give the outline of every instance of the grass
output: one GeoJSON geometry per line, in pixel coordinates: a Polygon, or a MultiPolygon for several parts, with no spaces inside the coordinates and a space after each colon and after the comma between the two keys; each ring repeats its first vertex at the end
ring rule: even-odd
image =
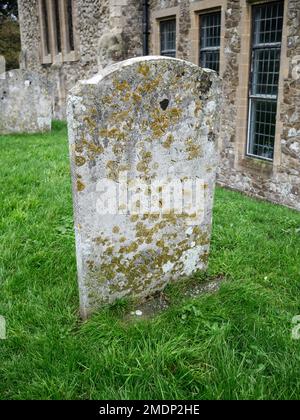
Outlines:
{"type": "MultiPolygon", "coordinates": [[[[66,128],[63,123],[55,123],[52,134],[39,135],[5,136],[0,138],[1,151],[0,258],[0,313],[7,319],[8,339],[0,341],[0,399],[298,399],[300,395],[300,342],[291,338],[292,318],[300,313],[300,214],[285,208],[247,198],[241,194],[219,189],[216,195],[213,236],[210,263],[206,277],[226,276],[226,280],[217,294],[190,299],[182,299],[180,285],[169,287],[166,292],[173,305],[154,319],[125,324],[122,315],[125,309],[121,303],[104,309],[83,325],[79,320],[69,167],[66,128]]],[[[202,282],[203,275],[192,280],[202,282]]]]}

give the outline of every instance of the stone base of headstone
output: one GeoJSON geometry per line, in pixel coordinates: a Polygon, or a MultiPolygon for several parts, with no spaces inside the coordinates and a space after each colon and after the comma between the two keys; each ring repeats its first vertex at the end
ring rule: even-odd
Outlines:
{"type": "Polygon", "coordinates": [[[211,232],[213,197],[218,159],[217,147],[221,94],[219,79],[215,73],[181,60],[159,57],[145,57],[130,60],[108,67],[92,79],[80,82],[71,92],[68,102],[68,119],[73,189],[78,273],[82,316],[85,318],[102,305],[121,298],[132,297],[141,300],[172,282],[207,268],[211,232]]]}

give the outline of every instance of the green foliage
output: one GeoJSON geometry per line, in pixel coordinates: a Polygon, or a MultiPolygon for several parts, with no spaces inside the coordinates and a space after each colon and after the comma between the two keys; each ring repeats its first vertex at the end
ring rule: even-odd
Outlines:
{"type": "Polygon", "coordinates": [[[6,60],[6,70],[11,70],[19,67],[19,56],[21,48],[20,39],[20,35],[18,22],[10,19],[5,19],[0,22],[0,55],[4,56],[6,60]]]}
{"type": "Polygon", "coordinates": [[[105,308],[85,323],[79,322],[74,237],[72,230],[72,203],[66,129],[63,123],[55,123],[52,134],[9,136],[0,137],[1,158],[0,177],[0,313],[7,319],[8,333],[7,340],[0,342],[0,399],[269,399],[300,399],[300,342],[291,339],[292,318],[300,313],[300,284],[299,280],[300,242],[300,214],[285,208],[247,198],[240,194],[218,188],[216,198],[211,256],[208,272],[190,280],[202,284],[206,277],[226,277],[219,293],[195,298],[182,297],[180,284],[168,288],[166,293],[171,305],[169,309],[152,320],[140,320],[129,323],[124,316],[128,302],[122,301],[105,308]]]}
{"type": "Polygon", "coordinates": [[[17,0],[8,0],[10,1],[4,0],[0,0],[0,18],[3,17],[11,17],[9,18],[16,17],[14,18],[18,17],[18,4],[17,0]]]}

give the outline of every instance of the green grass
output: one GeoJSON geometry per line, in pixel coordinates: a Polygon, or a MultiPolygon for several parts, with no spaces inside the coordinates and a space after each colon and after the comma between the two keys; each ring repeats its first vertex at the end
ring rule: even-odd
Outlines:
{"type": "Polygon", "coordinates": [[[72,223],[72,206],[66,129],[64,124],[55,123],[52,134],[41,135],[0,137],[1,156],[0,247],[0,313],[7,319],[8,339],[0,342],[0,399],[298,399],[300,395],[300,342],[291,339],[292,318],[300,313],[300,214],[285,208],[247,198],[241,194],[219,189],[216,195],[212,249],[207,277],[225,276],[226,280],[217,294],[191,299],[182,299],[180,286],[168,287],[167,294],[173,303],[169,309],[155,318],[128,324],[124,322],[122,315],[124,309],[121,304],[106,308],[83,325],[79,320],[74,241],[72,223]]]}

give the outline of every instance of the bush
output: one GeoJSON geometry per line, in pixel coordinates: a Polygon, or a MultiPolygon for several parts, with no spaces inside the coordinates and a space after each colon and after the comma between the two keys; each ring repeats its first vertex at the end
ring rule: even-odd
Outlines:
{"type": "Polygon", "coordinates": [[[18,22],[13,20],[9,18],[2,18],[0,24],[0,55],[4,56],[6,60],[6,70],[11,70],[19,67],[19,55],[21,50],[20,35],[19,25],[18,22]]]}

